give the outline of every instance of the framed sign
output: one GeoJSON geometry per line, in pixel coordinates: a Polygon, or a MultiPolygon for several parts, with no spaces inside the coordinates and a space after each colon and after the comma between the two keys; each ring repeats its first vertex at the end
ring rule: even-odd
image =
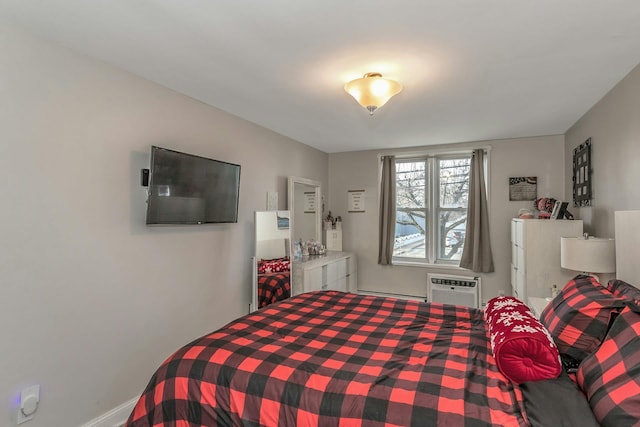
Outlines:
{"type": "Polygon", "coordinates": [[[534,201],[537,197],[537,177],[509,177],[509,201],[534,201]]]}
{"type": "Polygon", "coordinates": [[[348,212],[351,213],[365,212],[365,190],[348,190],[348,212]]]}
{"type": "Polygon", "coordinates": [[[316,195],[315,191],[311,191],[313,192],[304,192],[304,207],[303,212],[306,213],[315,213],[316,209],[316,195]]]}
{"type": "Polygon", "coordinates": [[[591,176],[591,138],[590,138],[573,150],[573,200],[575,207],[587,206],[591,206],[592,193],[591,176]]]}

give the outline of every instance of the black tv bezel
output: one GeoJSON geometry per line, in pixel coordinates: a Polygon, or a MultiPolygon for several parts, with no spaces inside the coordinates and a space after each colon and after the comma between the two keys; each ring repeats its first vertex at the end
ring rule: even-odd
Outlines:
{"type": "Polygon", "coordinates": [[[241,179],[241,165],[225,161],[197,155],[163,147],[152,145],[151,150],[147,194],[146,225],[151,226],[174,225],[196,225],[219,224],[229,224],[238,223],[241,179]],[[236,193],[236,200],[235,217],[233,221],[201,221],[187,222],[183,221],[177,222],[149,222],[150,199],[152,194],[154,170],[154,159],[156,152],[160,150],[177,154],[183,156],[202,159],[207,161],[230,165],[236,167],[238,171],[238,183],[236,193]]]}

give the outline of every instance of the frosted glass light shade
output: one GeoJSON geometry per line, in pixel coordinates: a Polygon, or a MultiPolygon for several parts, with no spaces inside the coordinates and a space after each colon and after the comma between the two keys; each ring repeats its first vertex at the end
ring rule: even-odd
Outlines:
{"type": "Polygon", "coordinates": [[[368,110],[371,116],[377,108],[382,107],[390,98],[399,93],[402,89],[402,85],[395,81],[383,78],[381,74],[377,73],[367,73],[361,78],[353,80],[345,84],[344,88],[346,92],[353,96],[360,105],[368,110]]]}
{"type": "Polygon", "coordinates": [[[571,270],[593,273],[612,273],[616,271],[615,264],[615,240],[611,239],[590,237],[586,239],[582,237],[561,237],[561,267],[571,270]]]}

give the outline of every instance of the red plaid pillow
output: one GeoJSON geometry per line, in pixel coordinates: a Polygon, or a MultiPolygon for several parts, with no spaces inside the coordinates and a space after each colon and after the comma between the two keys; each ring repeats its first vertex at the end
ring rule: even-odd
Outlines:
{"type": "Polygon", "coordinates": [[[590,276],[578,275],[566,284],[562,290],[547,306],[543,311],[540,319],[551,334],[561,354],[565,354],[581,361],[598,347],[606,335],[613,314],[619,312],[625,305],[623,300],[614,296],[606,289],[600,285],[594,277],[590,276]]]}
{"type": "Polygon", "coordinates": [[[517,384],[527,381],[536,381],[546,379],[557,378],[561,371],[561,365],[558,350],[548,332],[525,304],[513,297],[500,297],[489,300],[485,312],[485,318],[490,335],[491,347],[499,369],[508,379],[517,384]]]}
{"type": "Polygon", "coordinates": [[[597,350],[583,361],[577,372],[577,382],[587,397],[594,414],[603,427],[640,425],[640,313],[634,312],[629,306],[618,315],[605,339],[597,350]]]}
{"type": "Polygon", "coordinates": [[[632,302],[637,305],[640,305],[640,289],[628,283],[621,280],[613,279],[608,282],[607,289],[612,292],[613,296],[619,297],[632,302]]]}
{"type": "Polygon", "coordinates": [[[286,272],[290,271],[290,261],[287,257],[283,258],[268,260],[260,260],[258,263],[258,274],[273,273],[286,272]]]}

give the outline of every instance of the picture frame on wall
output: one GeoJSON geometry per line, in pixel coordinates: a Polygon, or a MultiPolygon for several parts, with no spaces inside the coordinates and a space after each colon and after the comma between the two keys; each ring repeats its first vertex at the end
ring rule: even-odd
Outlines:
{"type": "Polygon", "coordinates": [[[590,137],[586,141],[574,149],[573,156],[573,203],[575,207],[591,206],[592,195],[591,158],[591,149],[592,143],[590,137]]]}
{"type": "Polygon", "coordinates": [[[509,201],[534,201],[537,197],[537,177],[509,177],[509,201]]]}

